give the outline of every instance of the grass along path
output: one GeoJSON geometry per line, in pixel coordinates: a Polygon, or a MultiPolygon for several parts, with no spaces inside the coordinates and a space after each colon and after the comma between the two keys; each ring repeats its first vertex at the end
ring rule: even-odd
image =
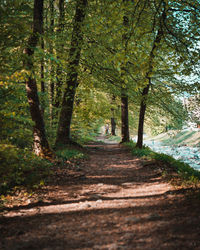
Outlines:
{"type": "Polygon", "coordinates": [[[90,159],[84,161],[73,178],[69,178],[68,172],[63,172],[58,179],[47,186],[40,201],[26,205],[9,208],[0,215],[0,249],[107,249],[193,249],[200,249],[200,215],[199,211],[200,203],[198,193],[180,187],[176,188],[170,185],[162,176],[163,168],[152,164],[145,164],[138,158],[134,157],[123,147],[113,142],[108,144],[103,136],[99,142],[87,146],[90,159]]]}
{"type": "Polygon", "coordinates": [[[191,130],[184,130],[180,131],[172,130],[165,133],[163,133],[153,137],[146,138],[146,140],[152,140],[161,142],[163,145],[172,146],[172,145],[177,146],[181,146],[185,145],[193,147],[200,147],[200,130],[195,131],[191,130]]]}

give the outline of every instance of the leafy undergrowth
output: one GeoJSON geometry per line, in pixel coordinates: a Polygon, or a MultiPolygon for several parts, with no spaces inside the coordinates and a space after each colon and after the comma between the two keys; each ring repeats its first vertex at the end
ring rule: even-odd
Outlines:
{"type": "Polygon", "coordinates": [[[112,141],[120,142],[121,141],[121,137],[116,135],[117,136],[109,135],[108,134],[107,138],[112,141]]]}
{"type": "Polygon", "coordinates": [[[72,159],[82,159],[86,157],[85,153],[84,153],[77,149],[71,148],[66,148],[68,149],[57,150],[56,153],[56,157],[57,155],[58,159],[62,159],[62,161],[66,161],[72,159]]]}
{"type": "Polygon", "coordinates": [[[32,188],[36,188],[39,186],[44,184],[44,180],[50,173],[50,167],[52,163],[44,159],[42,159],[34,155],[33,153],[26,149],[20,149],[10,144],[0,144],[0,158],[1,162],[0,169],[0,179],[1,177],[0,186],[0,193],[4,195],[10,191],[14,188],[22,186],[28,188],[28,189],[32,188]]]}
{"type": "Polygon", "coordinates": [[[74,139],[78,144],[83,145],[87,144],[92,141],[96,141],[96,137],[100,134],[92,132],[91,133],[83,134],[85,133],[74,135],[73,137],[74,139]]]}
{"type": "Polygon", "coordinates": [[[52,181],[53,179],[57,181],[62,173],[68,171],[71,177],[74,173],[71,168],[78,169],[79,165],[78,160],[86,157],[85,153],[80,151],[77,149],[70,148],[62,150],[57,151],[56,154],[57,158],[53,161],[49,161],[36,156],[28,149],[20,149],[10,144],[0,144],[0,162],[1,160],[0,169],[0,207],[9,206],[13,206],[13,204],[26,204],[34,200],[38,200],[38,193],[42,192],[42,189],[52,181]]]}
{"type": "Polygon", "coordinates": [[[131,151],[132,155],[139,157],[144,160],[145,164],[151,163],[156,165],[157,164],[161,166],[162,166],[163,175],[167,177],[172,181],[177,184],[186,185],[191,185],[196,187],[200,185],[200,172],[196,170],[189,166],[189,164],[179,161],[168,155],[161,153],[157,153],[153,151],[148,147],[145,146],[141,149],[137,148],[135,143],[131,141],[132,142],[126,143],[123,144],[128,147],[131,151]]]}

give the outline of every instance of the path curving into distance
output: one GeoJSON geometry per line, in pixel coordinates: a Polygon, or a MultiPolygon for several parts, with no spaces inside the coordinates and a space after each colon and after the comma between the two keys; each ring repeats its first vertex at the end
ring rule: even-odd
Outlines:
{"type": "Polygon", "coordinates": [[[162,178],[162,170],[159,166],[149,165],[144,165],[141,160],[132,156],[124,147],[112,142],[108,144],[104,137],[100,137],[99,142],[88,145],[88,153],[90,157],[81,167],[82,177],[70,180],[65,176],[57,183],[48,186],[43,200],[35,204],[8,209],[0,216],[0,249],[50,249],[54,250],[69,249],[108,249],[112,250],[118,249],[200,249],[200,215],[199,210],[200,200],[194,196],[186,195],[187,190],[177,189],[173,187],[162,178]]]}

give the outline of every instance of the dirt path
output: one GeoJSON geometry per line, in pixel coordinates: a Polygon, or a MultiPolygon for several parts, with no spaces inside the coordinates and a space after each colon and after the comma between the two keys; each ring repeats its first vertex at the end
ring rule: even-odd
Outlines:
{"type": "Polygon", "coordinates": [[[42,201],[24,206],[8,209],[0,219],[0,249],[12,250],[17,249],[43,249],[47,250],[74,249],[108,249],[112,250],[119,249],[200,249],[200,200],[196,196],[186,195],[185,190],[176,190],[161,177],[161,168],[150,165],[144,166],[140,160],[131,156],[126,149],[116,144],[106,144],[99,143],[88,146],[90,158],[77,171],[81,171],[78,177],[72,180],[63,174],[59,181],[47,187],[42,201]]]}

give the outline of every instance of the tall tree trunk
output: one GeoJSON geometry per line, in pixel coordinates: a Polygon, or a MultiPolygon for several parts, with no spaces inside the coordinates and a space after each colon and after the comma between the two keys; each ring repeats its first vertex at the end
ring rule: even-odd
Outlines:
{"type": "MultiPolygon", "coordinates": [[[[44,56],[42,56],[41,61],[41,92],[44,93],[45,93],[45,89],[44,76],[44,56]]],[[[41,48],[44,54],[44,40],[42,37],[41,42],[41,48]]]]}
{"type": "Polygon", "coordinates": [[[116,131],[115,133],[116,128],[116,124],[115,119],[113,116],[111,119],[111,135],[116,136],[116,131]]]}
{"type": "MultiPolygon", "coordinates": [[[[60,59],[63,52],[63,49],[64,45],[62,40],[64,40],[63,36],[64,26],[64,0],[59,0],[59,17],[57,35],[58,42],[57,49],[57,57],[58,61],[60,59]]],[[[56,93],[54,105],[55,108],[59,108],[61,102],[62,94],[62,90],[61,90],[63,83],[62,66],[59,64],[57,64],[56,73],[56,93]]],[[[56,119],[58,115],[57,109],[56,112],[56,119]]]]}
{"type": "Polygon", "coordinates": [[[136,147],[141,148],[142,148],[143,144],[143,135],[144,127],[144,123],[146,108],[147,105],[146,104],[147,96],[149,91],[151,80],[150,82],[150,78],[149,77],[149,82],[147,86],[143,89],[142,96],[142,100],[140,106],[139,120],[138,131],[138,137],[136,147]]]}
{"type": "MultiPolygon", "coordinates": [[[[129,137],[129,131],[128,106],[128,99],[127,88],[122,86],[121,89],[121,136],[122,138],[121,143],[128,142],[129,142],[130,138],[129,137]]],[[[122,41],[124,45],[124,49],[125,53],[126,53],[128,42],[128,30],[130,25],[129,24],[129,19],[127,15],[126,14],[123,16],[123,20],[124,32],[122,36],[122,41]]],[[[125,72],[126,65],[124,64],[121,68],[122,72],[125,72]]],[[[124,3],[128,3],[130,1],[128,0],[123,0],[124,3]]],[[[122,80],[124,76],[124,73],[121,74],[122,80]]]]}
{"type": "Polygon", "coordinates": [[[38,96],[36,80],[34,79],[33,66],[33,60],[34,50],[39,40],[39,36],[42,32],[43,20],[43,0],[34,0],[34,5],[33,28],[33,32],[28,41],[27,49],[26,47],[25,51],[25,55],[24,64],[25,69],[29,72],[29,76],[26,81],[26,88],[29,106],[30,106],[30,112],[32,119],[34,123],[33,132],[33,149],[36,155],[41,156],[49,156],[51,151],[46,137],[43,117],[41,112],[39,100],[38,96]]]}
{"type": "Polygon", "coordinates": [[[128,101],[127,90],[122,89],[121,92],[122,90],[121,99],[121,124],[122,122],[121,127],[121,135],[122,139],[121,141],[122,143],[127,142],[130,140],[129,135],[129,127],[128,110],[128,101]]]}
{"type": "MultiPolygon", "coordinates": [[[[45,103],[44,97],[45,89],[44,74],[44,57],[42,54],[40,69],[41,73],[40,71],[41,75],[41,90],[42,94],[41,101],[41,107],[42,115],[44,115],[45,103]]],[[[44,40],[42,37],[41,42],[41,48],[44,54],[44,40]]]]}
{"type": "Polygon", "coordinates": [[[56,147],[72,143],[71,138],[70,131],[71,121],[73,110],[74,100],[76,89],[78,85],[77,79],[78,75],[78,69],[81,51],[83,39],[82,27],[86,12],[87,4],[87,0],[77,0],[76,5],[76,11],[73,22],[74,22],[72,35],[71,44],[69,55],[68,68],[68,73],[66,82],[66,86],[63,97],[57,133],[56,143],[56,147]]]}
{"type": "MultiPolygon", "coordinates": [[[[111,121],[111,135],[116,136],[116,131],[115,133],[116,128],[115,113],[115,108],[111,107],[111,116],[112,114],[111,121]]],[[[114,94],[112,97],[111,105],[114,105],[115,104],[115,100],[116,98],[114,94]]]]}
{"type": "MultiPolygon", "coordinates": [[[[54,100],[55,82],[54,78],[55,70],[54,62],[50,61],[50,83],[49,88],[50,100],[49,104],[50,116],[50,124],[51,128],[53,124],[53,110],[54,100]]],[[[50,18],[50,25],[49,29],[51,36],[53,36],[54,30],[54,14],[55,16],[54,9],[54,0],[49,0],[50,18]]],[[[50,54],[53,54],[53,44],[50,43],[50,54]]]]}
{"type": "Polygon", "coordinates": [[[163,36],[162,21],[164,22],[166,18],[166,15],[165,2],[163,2],[164,9],[160,18],[160,26],[157,33],[156,37],[153,43],[152,49],[150,53],[149,60],[149,68],[147,73],[146,74],[146,79],[148,79],[148,84],[143,90],[142,94],[142,98],[140,106],[139,122],[138,129],[138,137],[136,145],[136,147],[141,148],[143,147],[143,142],[144,124],[146,107],[146,103],[150,87],[151,83],[151,74],[153,71],[153,61],[155,57],[155,53],[154,53],[159,45],[163,36]]]}

